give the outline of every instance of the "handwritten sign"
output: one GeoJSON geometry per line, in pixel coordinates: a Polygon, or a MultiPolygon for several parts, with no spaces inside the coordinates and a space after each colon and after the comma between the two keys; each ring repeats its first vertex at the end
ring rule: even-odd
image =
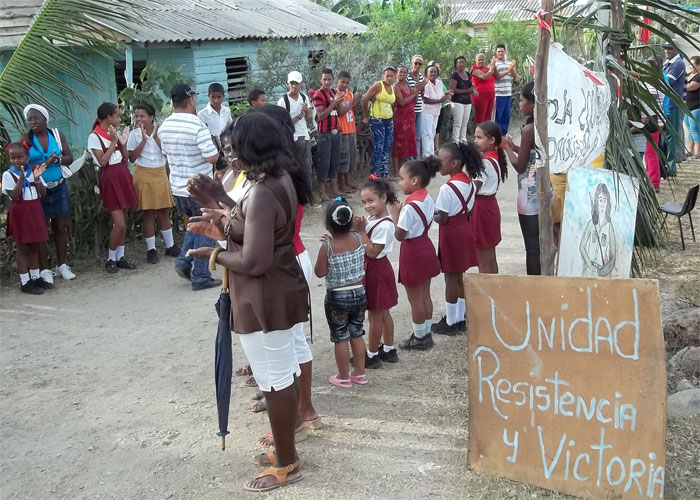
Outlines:
{"type": "MultiPolygon", "coordinates": [[[[549,168],[551,173],[566,173],[570,167],[588,166],[604,153],[609,131],[608,113],[611,100],[610,87],[605,74],[589,70],[567,55],[563,50],[561,44],[550,43],[547,78],[549,168]]],[[[536,133],[536,143],[542,152],[542,145],[536,133]]],[[[536,122],[540,118],[535,116],[536,122]]]]}
{"type": "Polygon", "coordinates": [[[516,276],[469,274],[466,279],[468,310],[469,422],[468,464],[472,468],[577,496],[600,498],[663,498],[665,467],[666,376],[657,282],[648,280],[516,276]]]}

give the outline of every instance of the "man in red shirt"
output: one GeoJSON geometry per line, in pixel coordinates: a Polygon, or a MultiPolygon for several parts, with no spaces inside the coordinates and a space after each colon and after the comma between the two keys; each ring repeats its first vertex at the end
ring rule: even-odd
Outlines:
{"type": "Polygon", "coordinates": [[[319,163],[317,171],[317,178],[320,198],[322,202],[329,199],[326,189],[327,184],[330,184],[330,196],[335,197],[339,196],[337,179],[341,144],[338,117],[338,109],[345,96],[345,92],[336,90],[332,88],[334,76],[331,69],[325,68],[322,73],[321,80],[322,86],[314,93],[313,102],[317,113],[318,129],[317,141],[319,149],[319,163]]]}

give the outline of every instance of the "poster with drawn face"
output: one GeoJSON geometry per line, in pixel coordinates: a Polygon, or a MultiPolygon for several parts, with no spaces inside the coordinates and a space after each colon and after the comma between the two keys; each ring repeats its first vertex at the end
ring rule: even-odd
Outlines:
{"type": "Polygon", "coordinates": [[[561,232],[558,269],[558,276],[599,277],[629,277],[633,250],[638,191],[638,181],[622,174],[615,175],[610,171],[597,168],[579,167],[568,171],[568,183],[561,232]]]}

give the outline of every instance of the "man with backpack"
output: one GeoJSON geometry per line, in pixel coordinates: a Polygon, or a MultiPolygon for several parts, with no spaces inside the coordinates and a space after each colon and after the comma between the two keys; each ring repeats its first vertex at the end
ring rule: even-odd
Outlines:
{"type": "Polygon", "coordinates": [[[288,76],[289,91],[277,102],[278,106],[285,107],[290,114],[294,125],[294,136],[299,158],[303,159],[302,165],[310,179],[312,174],[312,166],[311,145],[307,121],[311,120],[312,116],[309,104],[309,97],[300,91],[302,79],[301,73],[297,71],[291,71],[288,76]]]}

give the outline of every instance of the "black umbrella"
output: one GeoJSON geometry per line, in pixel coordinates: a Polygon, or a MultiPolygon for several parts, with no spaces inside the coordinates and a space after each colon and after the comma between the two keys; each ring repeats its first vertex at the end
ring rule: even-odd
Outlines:
{"type": "MultiPolygon", "coordinates": [[[[225,437],[228,433],[228,421],[231,391],[232,369],[232,359],[231,312],[231,303],[228,285],[228,271],[224,268],[221,293],[215,306],[219,319],[217,331],[215,350],[215,380],[218,417],[222,449],[225,450],[225,437]]],[[[213,252],[210,261],[210,269],[213,270],[217,267],[215,261],[217,252],[213,252]]]]}

